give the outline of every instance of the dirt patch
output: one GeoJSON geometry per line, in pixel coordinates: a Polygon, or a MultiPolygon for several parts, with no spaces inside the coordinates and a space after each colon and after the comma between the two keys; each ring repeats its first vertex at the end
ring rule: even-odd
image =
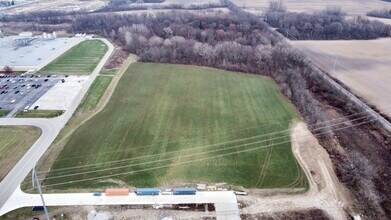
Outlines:
{"type": "Polygon", "coordinates": [[[105,68],[108,69],[112,69],[120,67],[127,58],[128,58],[129,55],[130,54],[121,49],[123,48],[116,47],[116,48],[113,54],[105,65],[105,68]]]}
{"type": "Polygon", "coordinates": [[[317,209],[308,209],[310,210],[305,210],[286,212],[271,213],[249,214],[245,214],[241,215],[241,219],[246,220],[270,220],[274,219],[287,220],[295,220],[310,219],[323,220],[327,220],[331,219],[326,213],[321,210],[317,209]]]}

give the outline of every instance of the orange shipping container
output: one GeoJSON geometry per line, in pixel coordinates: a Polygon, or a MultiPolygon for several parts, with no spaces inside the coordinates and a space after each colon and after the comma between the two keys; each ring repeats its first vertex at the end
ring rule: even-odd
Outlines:
{"type": "Polygon", "coordinates": [[[108,188],[107,190],[106,188],[105,194],[106,192],[106,196],[125,196],[129,195],[129,189],[125,188],[113,189],[108,188]]]}

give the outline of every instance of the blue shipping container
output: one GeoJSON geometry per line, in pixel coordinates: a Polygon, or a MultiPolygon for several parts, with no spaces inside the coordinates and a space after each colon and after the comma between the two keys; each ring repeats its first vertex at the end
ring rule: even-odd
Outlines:
{"type": "Polygon", "coordinates": [[[196,193],[196,189],[194,188],[176,188],[173,190],[173,194],[176,195],[195,195],[196,193]]]}
{"type": "Polygon", "coordinates": [[[156,188],[138,188],[140,189],[136,189],[136,194],[140,196],[155,195],[159,195],[160,191],[160,189],[156,188]]]}

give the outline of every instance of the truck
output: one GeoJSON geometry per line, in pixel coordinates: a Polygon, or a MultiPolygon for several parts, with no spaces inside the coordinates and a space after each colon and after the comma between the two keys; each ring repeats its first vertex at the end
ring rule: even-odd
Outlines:
{"type": "Polygon", "coordinates": [[[196,189],[194,188],[174,188],[173,191],[173,195],[196,195],[196,189]]]}
{"type": "Polygon", "coordinates": [[[160,193],[160,189],[156,188],[139,188],[137,189],[136,190],[136,194],[139,196],[150,196],[159,195],[160,193]]]}
{"type": "Polygon", "coordinates": [[[129,194],[129,189],[125,188],[108,188],[105,190],[106,196],[128,196],[129,194]]]}

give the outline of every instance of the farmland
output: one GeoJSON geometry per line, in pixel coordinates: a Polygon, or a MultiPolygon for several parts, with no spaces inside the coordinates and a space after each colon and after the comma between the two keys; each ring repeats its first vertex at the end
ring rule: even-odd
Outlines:
{"type": "Polygon", "coordinates": [[[0,179],[1,181],[30,147],[31,147],[35,140],[39,137],[40,133],[40,129],[33,127],[22,126],[16,127],[6,126],[0,126],[0,165],[1,169],[0,174],[0,179]]]}
{"type": "Polygon", "coordinates": [[[361,41],[290,41],[293,45],[305,51],[309,57],[317,66],[326,71],[352,89],[355,93],[364,98],[370,103],[376,106],[382,111],[387,111],[388,115],[391,116],[388,106],[391,101],[391,97],[387,94],[391,93],[389,74],[391,70],[391,51],[383,49],[391,44],[391,39],[384,39],[361,41]],[[335,71],[332,70],[335,63],[335,71]]]}
{"type": "MultiPolygon", "coordinates": [[[[309,13],[311,12],[320,11],[324,9],[328,6],[337,6],[339,7],[350,15],[366,15],[367,12],[373,10],[386,8],[391,6],[391,3],[383,1],[375,0],[347,0],[343,1],[333,0],[324,1],[310,0],[283,0],[286,6],[288,11],[297,12],[305,12],[309,13]]],[[[231,0],[240,7],[244,7],[250,10],[250,11],[258,14],[265,10],[268,7],[269,1],[245,0],[231,0]]]]}
{"type": "Polygon", "coordinates": [[[190,66],[143,63],[135,63],[124,74],[107,106],[99,113],[75,131],[61,152],[46,178],[46,187],[54,189],[81,188],[98,188],[110,185],[124,184],[140,187],[145,186],[178,185],[197,182],[226,182],[232,185],[254,188],[299,187],[307,187],[306,178],[292,155],[289,131],[285,131],[297,116],[291,105],[283,98],[274,82],[269,79],[254,75],[233,73],[220,70],[190,66]],[[71,169],[76,163],[79,169],[71,169]],[[90,177],[91,181],[79,181],[90,177]],[[278,134],[270,132],[284,131],[278,134]]]}
{"type": "Polygon", "coordinates": [[[102,58],[106,52],[108,48],[102,41],[98,40],[86,40],[73,47],[65,53],[55,60],[43,68],[39,73],[48,74],[90,74],[94,69],[102,58]]]}

